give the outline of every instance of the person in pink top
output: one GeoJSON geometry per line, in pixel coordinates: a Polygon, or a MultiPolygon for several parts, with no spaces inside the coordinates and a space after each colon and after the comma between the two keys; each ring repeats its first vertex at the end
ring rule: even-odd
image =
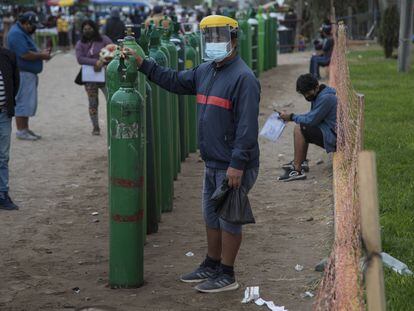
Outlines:
{"type": "MultiPolygon", "coordinates": [[[[99,55],[102,48],[113,42],[108,37],[99,33],[98,25],[91,20],[87,20],[82,23],[81,30],[81,38],[76,45],[76,54],[77,60],[80,65],[87,65],[94,66],[95,71],[103,70],[105,63],[100,60],[99,55]]],[[[89,103],[89,113],[93,127],[92,135],[100,135],[100,131],[98,115],[98,105],[99,107],[98,92],[99,88],[106,95],[105,83],[92,83],[88,82],[84,84],[89,103]]]]}

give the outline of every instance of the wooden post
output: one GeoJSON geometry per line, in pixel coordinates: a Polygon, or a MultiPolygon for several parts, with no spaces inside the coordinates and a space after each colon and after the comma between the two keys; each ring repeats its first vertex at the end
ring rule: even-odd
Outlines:
{"type": "Polygon", "coordinates": [[[358,102],[360,110],[360,149],[359,149],[360,151],[364,149],[364,134],[365,120],[364,116],[365,106],[365,96],[362,94],[357,94],[358,102]]]}
{"type": "Polygon", "coordinates": [[[348,9],[348,18],[346,22],[348,27],[348,35],[351,40],[353,39],[354,30],[353,27],[353,11],[352,6],[349,6],[348,9]]]}
{"type": "Polygon", "coordinates": [[[381,253],[381,242],[379,216],[379,209],[377,189],[377,182],[375,156],[374,152],[364,151],[359,154],[359,165],[358,170],[359,182],[359,191],[361,211],[361,222],[362,236],[367,252],[368,257],[370,259],[365,276],[366,282],[366,288],[368,311],[386,311],[384,287],[384,281],[382,261],[379,254],[381,253]]]}

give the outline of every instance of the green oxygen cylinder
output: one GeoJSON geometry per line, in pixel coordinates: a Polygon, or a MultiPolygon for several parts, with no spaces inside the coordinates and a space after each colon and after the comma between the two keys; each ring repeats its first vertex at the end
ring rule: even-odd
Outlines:
{"type": "MultiPolygon", "coordinates": [[[[132,30],[133,25],[126,25],[126,35],[124,39],[123,45],[135,51],[135,53],[145,59],[145,54],[143,50],[137,43],[132,30]]],[[[142,73],[138,72],[137,78],[135,82],[135,87],[139,92],[143,98],[144,104],[146,101],[146,76],[142,73]]],[[[147,177],[144,180],[144,201],[146,202],[147,188],[147,177]]],[[[146,161],[147,163],[146,155],[146,151],[144,154],[144,161],[145,165],[144,168],[145,172],[144,176],[146,176],[146,161]]],[[[144,110],[144,127],[146,127],[146,113],[144,110]]],[[[146,132],[144,132],[144,140],[146,140],[146,132]]],[[[145,226],[143,230],[146,232],[146,220],[145,222],[145,226]]],[[[145,217],[148,215],[145,213],[145,217]]],[[[145,104],[144,107],[145,110],[145,104]]]]}
{"type": "Polygon", "coordinates": [[[159,198],[159,190],[157,184],[157,176],[159,175],[159,171],[157,171],[156,154],[154,123],[152,100],[152,89],[149,83],[147,81],[146,96],[146,130],[147,144],[146,148],[147,152],[147,233],[150,234],[158,232],[158,224],[161,219],[161,208],[159,198]]]}
{"type": "MultiPolygon", "coordinates": [[[[152,186],[156,189],[156,212],[157,222],[161,222],[161,211],[163,203],[162,185],[161,154],[161,133],[159,99],[160,88],[150,81],[147,85],[147,96],[149,96],[148,90],[151,90],[150,97],[151,97],[149,102],[147,97],[147,102],[150,106],[147,105],[147,110],[151,105],[152,113],[152,139],[148,136],[148,142],[152,142],[152,149],[154,153],[153,157],[147,157],[148,176],[150,176],[151,164],[155,174],[155,185],[152,186]]],[[[141,34],[139,39],[139,43],[142,47],[146,55],[149,55],[149,39],[150,31],[143,26],[141,29],[141,34]]],[[[151,199],[147,201],[148,216],[147,220],[150,221],[154,217],[149,215],[150,209],[151,199]]],[[[151,186],[148,186],[148,195],[151,195],[151,186]]],[[[150,233],[151,227],[149,222],[147,232],[150,233]]],[[[147,134],[150,135],[150,134],[147,129],[147,134]]],[[[149,122],[148,117],[146,122],[149,122]]],[[[148,110],[147,111],[147,117],[148,115],[148,110]]]]}
{"type": "MultiPolygon", "coordinates": [[[[172,211],[173,205],[173,198],[174,160],[172,144],[173,142],[172,138],[171,109],[171,98],[169,92],[156,85],[151,87],[156,87],[158,91],[158,103],[157,112],[159,116],[160,135],[161,143],[160,151],[161,157],[161,177],[162,175],[161,186],[162,200],[161,208],[163,212],[167,212],[172,211]]],[[[152,29],[150,33],[149,56],[154,59],[157,64],[164,67],[168,66],[167,57],[160,49],[160,37],[158,29],[152,29]]]]}
{"type": "Polygon", "coordinates": [[[263,11],[263,18],[265,21],[265,49],[264,51],[265,55],[264,70],[266,71],[270,69],[270,57],[271,51],[270,53],[271,45],[271,22],[268,14],[267,11],[263,11]]]}
{"type": "Polygon", "coordinates": [[[139,45],[142,49],[145,55],[149,55],[149,38],[148,29],[146,29],[145,24],[142,24],[141,27],[140,36],[138,40],[138,43],[139,45]]]}
{"type": "Polygon", "coordinates": [[[189,41],[191,46],[195,49],[196,53],[196,59],[195,66],[199,66],[197,65],[201,64],[201,60],[200,41],[200,34],[199,32],[195,32],[190,34],[189,35],[189,41]]]}
{"type": "Polygon", "coordinates": [[[124,288],[137,287],[143,284],[143,251],[145,236],[143,231],[145,207],[144,195],[145,163],[145,148],[144,105],[143,96],[134,88],[137,77],[137,65],[135,59],[131,58],[126,61],[122,58],[119,65],[120,75],[120,89],[112,96],[110,104],[110,163],[109,178],[111,185],[109,194],[110,210],[110,247],[109,270],[109,283],[111,288],[124,288]]]}
{"type": "MultiPolygon", "coordinates": [[[[176,135],[176,128],[177,124],[174,117],[175,111],[176,110],[174,97],[178,96],[169,92],[170,106],[170,117],[172,129],[172,141],[171,145],[173,149],[172,148],[173,162],[173,172],[174,180],[176,180],[178,176],[180,160],[179,162],[179,142],[176,135]]],[[[162,44],[161,40],[159,48],[167,57],[167,62],[166,67],[171,67],[171,61],[172,63],[170,51],[166,46],[162,44]]],[[[163,29],[155,26],[160,37],[163,32],[163,29]]],[[[152,29],[154,24],[151,20],[151,27],[152,29]]]]}
{"type": "MultiPolygon", "coordinates": [[[[182,156],[181,148],[182,144],[180,140],[180,129],[181,125],[179,122],[179,99],[180,97],[176,94],[171,94],[172,98],[172,104],[171,115],[173,127],[173,137],[174,143],[173,147],[174,157],[174,179],[177,179],[179,171],[180,171],[182,156]]],[[[170,57],[170,68],[178,71],[178,52],[176,46],[171,41],[172,24],[170,19],[166,15],[160,23],[162,27],[161,45],[168,50],[170,57]]]]}
{"type": "Polygon", "coordinates": [[[109,120],[110,112],[110,102],[113,95],[120,87],[120,82],[118,69],[119,67],[120,51],[123,45],[123,39],[118,40],[118,45],[114,57],[108,65],[106,69],[106,76],[107,102],[107,141],[108,147],[110,142],[109,132],[110,126],[110,118],[109,120]]]}
{"type": "MultiPolygon", "coordinates": [[[[186,117],[188,114],[184,96],[179,95],[179,125],[180,123],[179,131],[181,147],[181,160],[184,161],[188,157],[189,153],[189,149],[186,143],[186,138],[188,134],[185,130],[189,128],[188,124],[188,120],[186,117]]],[[[172,16],[172,32],[170,41],[175,44],[178,54],[178,71],[181,71],[185,69],[185,45],[183,37],[180,34],[180,25],[177,20],[177,16],[172,16]]]]}
{"type": "Polygon", "coordinates": [[[123,40],[121,38],[119,41],[118,39],[118,44],[114,57],[108,65],[106,69],[106,81],[107,95],[107,99],[108,105],[113,95],[120,87],[119,75],[118,68],[119,68],[120,50],[122,48],[123,44],[123,40]]]}
{"type": "Polygon", "coordinates": [[[278,17],[273,6],[272,5],[270,12],[270,18],[272,22],[273,27],[272,39],[273,37],[272,48],[273,53],[272,60],[272,67],[277,67],[278,63],[278,56],[279,44],[278,25],[278,17]]]}
{"type": "Polygon", "coordinates": [[[251,27],[252,39],[252,69],[258,79],[260,75],[259,44],[259,35],[258,28],[259,24],[257,20],[256,18],[255,20],[255,14],[253,10],[252,9],[248,22],[251,27]]]}
{"type": "Polygon", "coordinates": [[[259,51],[258,55],[259,67],[259,71],[260,73],[264,72],[265,68],[265,57],[266,39],[265,34],[266,36],[266,22],[263,16],[263,9],[260,5],[258,12],[256,16],[258,23],[258,43],[259,51]]]}
{"type": "MultiPolygon", "coordinates": [[[[176,115],[178,115],[178,95],[173,93],[169,93],[171,101],[171,116],[173,146],[174,164],[174,180],[176,180],[178,176],[180,161],[180,143],[178,134],[178,127],[179,125],[177,121],[176,115]]],[[[163,20],[161,20],[159,25],[158,30],[161,36],[161,44],[160,48],[168,57],[168,67],[177,70],[177,51],[173,48],[174,46],[166,44],[165,38],[164,38],[166,30],[164,29],[164,25],[170,21],[166,15],[163,20]]]]}
{"type": "MultiPolygon", "coordinates": [[[[197,109],[196,96],[190,95],[185,96],[186,103],[185,104],[187,108],[188,115],[187,120],[188,118],[188,129],[185,129],[185,132],[189,134],[186,137],[186,142],[189,148],[189,152],[193,153],[197,151],[197,109]]],[[[185,36],[185,69],[190,70],[196,66],[197,58],[197,52],[190,43],[191,36],[190,34],[185,36]]]]}
{"type": "Polygon", "coordinates": [[[248,22],[247,18],[245,14],[242,14],[238,20],[239,24],[239,33],[238,35],[240,47],[240,55],[241,57],[250,68],[253,68],[252,63],[252,32],[250,24],[248,22]]]}
{"type": "MultiPolygon", "coordinates": [[[[134,34],[132,31],[132,27],[131,25],[127,25],[126,35],[124,38],[123,46],[131,49],[135,51],[136,54],[143,58],[145,58],[145,54],[143,48],[139,45],[137,43],[135,39],[134,34]]],[[[136,82],[136,87],[145,100],[146,88],[146,76],[142,73],[138,72],[138,76],[136,82]]]]}

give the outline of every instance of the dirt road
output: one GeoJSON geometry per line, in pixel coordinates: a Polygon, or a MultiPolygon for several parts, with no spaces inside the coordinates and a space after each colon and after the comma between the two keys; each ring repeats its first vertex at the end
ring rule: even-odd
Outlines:
{"type": "MultiPolygon", "coordinates": [[[[260,310],[257,305],[244,305],[240,303],[246,286],[260,286],[262,297],[292,310],[310,310],[313,299],[300,297],[307,290],[315,291],[313,287],[321,275],[313,271],[316,263],[328,254],[332,231],[331,162],[323,150],[310,147],[311,170],[307,180],[281,184],[276,179],[280,172],[280,165],[292,159],[292,124],[288,127],[277,145],[261,139],[261,165],[259,178],[250,196],[257,223],[245,227],[243,242],[235,271],[242,288],[237,291],[215,295],[198,294],[188,285],[177,281],[178,276],[196,266],[205,255],[204,229],[200,207],[203,166],[194,155],[186,161],[175,187],[174,212],[163,215],[159,233],[149,236],[145,248],[145,287],[128,290],[112,290],[106,287],[108,276],[108,217],[106,137],[91,137],[85,90],[72,83],[79,69],[73,54],[60,55],[45,65],[45,70],[40,76],[40,90],[38,116],[32,120],[32,129],[45,137],[37,142],[16,141],[13,137],[11,156],[11,195],[22,208],[16,212],[0,212],[0,310],[75,310],[87,306],[98,306],[106,310],[260,310]],[[294,268],[297,263],[305,267],[298,273],[294,268]],[[324,159],[324,164],[316,165],[317,159],[324,159]],[[184,256],[189,251],[195,253],[193,257],[184,256]],[[95,210],[99,216],[90,216],[95,210]],[[78,286],[80,293],[73,291],[78,286]]],[[[298,75],[307,71],[309,57],[305,53],[280,57],[280,66],[262,75],[261,125],[275,106],[296,112],[305,112],[310,105],[295,92],[295,82],[298,75]]],[[[103,134],[105,111],[101,96],[100,116],[103,134]]]]}

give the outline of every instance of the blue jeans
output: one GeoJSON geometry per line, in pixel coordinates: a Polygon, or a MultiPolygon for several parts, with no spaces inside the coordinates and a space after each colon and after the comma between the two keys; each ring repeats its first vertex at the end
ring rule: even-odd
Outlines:
{"type": "Polygon", "coordinates": [[[0,108],[0,192],[9,192],[9,172],[8,167],[10,146],[11,136],[11,130],[12,118],[8,117],[7,112],[0,108]]]}
{"type": "Polygon", "coordinates": [[[312,56],[310,63],[310,73],[316,78],[320,78],[320,74],[319,67],[322,66],[328,66],[330,62],[330,57],[324,56],[320,56],[314,55],[316,56],[312,56]]]}
{"type": "MultiPolygon", "coordinates": [[[[215,211],[216,206],[215,202],[211,200],[211,198],[216,189],[221,185],[226,176],[226,170],[213,169],[205,167],[203,190],[202,205],[204,219],[208,228],[215,229],[220,229],[233,234],[241,234],[242,230],[242,226],[229,223],[219,217],[215,211]]],[[[246,169],[242,178],[242,185],[246,191],[248,193],[255,184],[258,174],[259,168],[246,169]]]]}

